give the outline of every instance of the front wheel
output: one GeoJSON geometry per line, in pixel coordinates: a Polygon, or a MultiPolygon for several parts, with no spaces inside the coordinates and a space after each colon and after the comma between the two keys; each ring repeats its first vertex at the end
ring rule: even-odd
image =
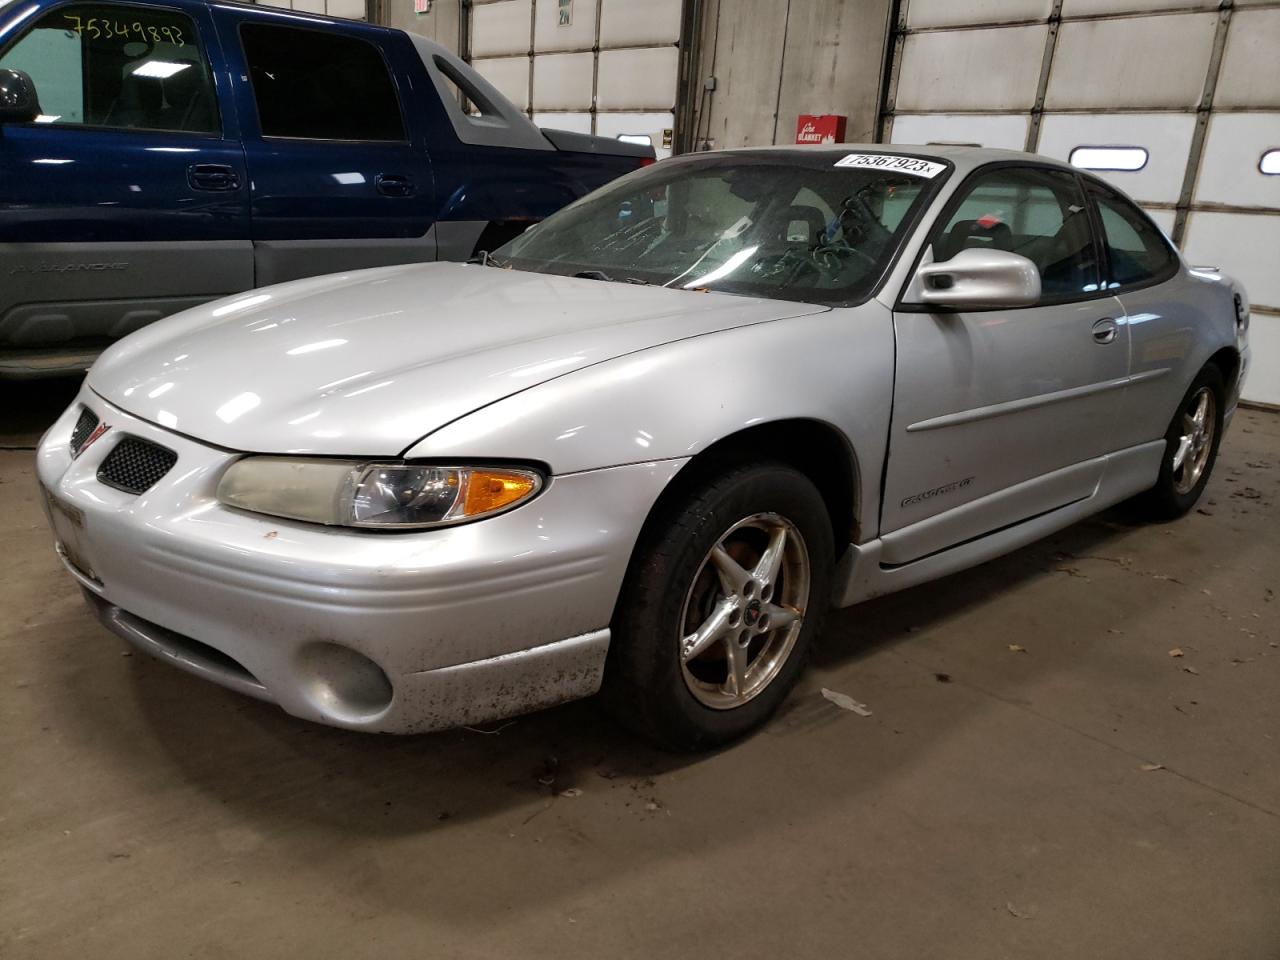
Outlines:
{"type": "Polygon", "coordinates": [[[1223,429],[1223,406],[1224,386],[1222,376],[1217,367],[1210,364],[1199,373],[1184,397],[1169,426],[1166,436],[1166,451],[1157,482],[1154,487],[1139,498],[1139,503],[1153,520],[1167,520],[1182,516],[1194,506],[1206,486],[1216,459],[1223,429]]]}
{"type": "Polygon", "coordinates": [[[806,476],[783,464],[748,465],[702,484],[651,523],[637,549],[616,613],[603,691],[606,704],[624,725],[668,749],[702,750],[735,739],[762,724],[783,700],[799,674],[828,605],[834,550],[829,516],[821,496],[806,476]]]}

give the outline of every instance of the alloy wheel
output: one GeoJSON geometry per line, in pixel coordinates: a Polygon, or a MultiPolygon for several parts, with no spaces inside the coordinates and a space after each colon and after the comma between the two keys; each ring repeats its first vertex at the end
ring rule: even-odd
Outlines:
{"type": "Polygon", "coordinates": [[[1216,424],[1216,399],[1211,387],[1205,386],[1196,392],[1189,400],[1183,413],[1181,435],[1172,457],[1172,476],[1176,493],[1181,496],[1192,490],[1200,480],[1212,453],[1216,424]]]}
{"type": "Polygon", "coordinates": [[[796,525],[776,513],[758,513],[738,521],[717,540],[700,566],[685,597],[680,620],[679,653],[684,681],[695,698],[709,708],[725,710],[741,706],[764,690],[780,674],[799,636],[810,599],[811,568],[807,547],[796,525]]]}

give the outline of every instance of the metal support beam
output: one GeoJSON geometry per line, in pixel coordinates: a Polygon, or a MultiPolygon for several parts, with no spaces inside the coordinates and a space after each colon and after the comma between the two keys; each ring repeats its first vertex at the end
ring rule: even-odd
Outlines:
{"type": "Polygon", "coordinates": [[[1197,110],[1197,120],[1194,130],[1182,187],[1179,195],[1171,239],[1181,249],[1184,240],[1188,218],[1203,157],[1204,147],[1220,72],[1233,9],[1233,0],[1222,0],[1220,7],[1212,50],[1202,94],[1197,110]]]}
{"type": "Polygon", "coordinates": [[[884,69],[881,84],[880,108],[876,126],[875,141],[881,143],[886,142],[890,134],[890,126],[893,117],[907,31],[908,0],[892,0],[887,26],[884,50],[884,69]]]}
{"type": "Polygon", "coordinates": [[[1042,63],[1028,126],[1024,149],[1032,154],[1037,151],[1046,95],[1051,73],[1061,22],[1061,15],[1063,0],[1055,0],[1048,19],[1048,25],[1042,63]]]}
{"type": "Polygon", "coordinates": [[[775,108],[773,112],[773,128],[771,138],[771,143],[777,145],[778,125],[786,57],[787,40],[790,26],[791,10],[791,0],[786,0],[786,10],[785,14],[781,53],[779,61],[778,76],[775,103],[775,108]]]}
{"type": "Polygon", "coordinates": [[[471,0],[459,0],[458,23],[458,55],[466,63],[471,63],[471,24],[473,4],[471,0]]]}
{"type": "Polygon", "coordinates": [[[673,153],[678,154],[693,151],[696,147],[696,132],[695,127],[701,95],[703,80],[701,65],[705,45],[703,35],[704,26],[702,19],[705,6],[703,0],[684,0],[682,7],[682,17],[679,44],[680,53],[674,128],[673,153]]]}

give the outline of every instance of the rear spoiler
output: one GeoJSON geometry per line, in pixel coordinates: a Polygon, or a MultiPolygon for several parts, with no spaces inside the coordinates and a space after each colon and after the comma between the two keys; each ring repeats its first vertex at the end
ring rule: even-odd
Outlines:
{"type": "Polygon", "coordinates": [[[612,138],[555,129],[540,128],[542,134],[560,151],[627,157],[642,158],[652,160],[656,158],[655,149],[650,145],[638,144],[612,138]]]}

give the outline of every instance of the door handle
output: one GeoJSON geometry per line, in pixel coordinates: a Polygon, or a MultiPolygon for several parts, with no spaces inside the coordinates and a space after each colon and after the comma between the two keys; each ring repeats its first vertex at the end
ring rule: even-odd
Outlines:
{"type": "Polygon", "coordinates": [[[239,189],[240,184],[239,177],[234,168],[228,165],[218,164],[199,163],[188,166],[187,171],[188,183],[193,189],[207,191],[233,191],[239,189]]]}
{"type": "Polygon", "coordinates": [[[1118,330],[1118,325],[1114,319],[1110,318],[1103,318],[1095,322],[1092,327],[1092,336],[1096,343],[1103,344],[1110,344],[1115,340],[1118,330]]]}
{"type": "Polygon", "coordinates": [[[391,197],[407,197],[413,195],[414,191],[412,182],[408,176],[397,174],[380,174],[375,177],[375,185],[379,193],[391,197]]]}

